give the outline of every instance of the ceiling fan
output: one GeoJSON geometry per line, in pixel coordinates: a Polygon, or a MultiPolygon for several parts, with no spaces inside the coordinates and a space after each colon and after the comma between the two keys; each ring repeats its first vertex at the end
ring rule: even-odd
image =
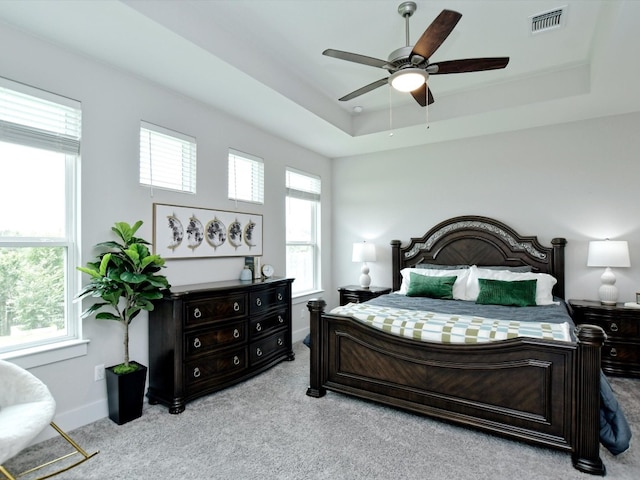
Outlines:
{"type": "Polygon", "coordinates": [[[399,91],[410,92],[414,98],[422,107],[435,101],[427,83],[429,75],[461,73],[499,69],[506,68],[510,57],[474,58],[430,63],[429,59],[450,34],[462,16],[459,12],[444,9],[438,16],[427,28],[414,46],[410,46],[409,31],[409,19],[417,9],[416,3],[411,1],[405,1],[398,6],[398,13],[405,18],[406,30],[406,46],[395,50],[384,60],[353,53],[331,49],[324,50],[323,55],[387,70],[391,75],[356,90],[339,99],[341,101],[347,101],[371,91],[388,83],[399,91]]]}

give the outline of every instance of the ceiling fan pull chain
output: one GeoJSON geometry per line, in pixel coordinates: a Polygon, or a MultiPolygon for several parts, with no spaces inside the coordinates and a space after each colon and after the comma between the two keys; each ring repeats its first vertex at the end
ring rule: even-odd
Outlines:
{"type": "MultiPolygon", "coordinates": [[[[425,107],[426,113],[426,127],[427,131],[430,127],[429,126],[429,109],[428,94],[427,95],[426,108],[425,107]]],[[[429,90],[428,85],[427,86],[427,94],[428,92],[429,90]]]]}
{"type": "Polygon", "coordinates": [[[389,109],[389,131],[390,131],[389,135],[390,137],[393,136],[392,125],[392,106],[391,93],[391,89],[388,89],[389,109]]]}

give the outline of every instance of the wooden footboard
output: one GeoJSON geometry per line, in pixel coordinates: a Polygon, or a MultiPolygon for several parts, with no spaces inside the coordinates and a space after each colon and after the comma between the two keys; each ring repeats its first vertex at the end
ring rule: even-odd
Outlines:
{"type": "Polygon", "coordinates": [[[574,466],[584,472],[603,475],[606,470],[599,456],[599,380],[600,348],[605,338],[602,329],[592,326],[581,326],[577,343],[569,343],[522,338],[475,345],[459,345],[427,343],[386,334],[348,317],[324,314],[324,300],[312,300],[307,304],[311,315],[311,339],[310,384],[306,394],[320,398],[329,390],[336,391],[528,442],[571,452],[574,466]]]}

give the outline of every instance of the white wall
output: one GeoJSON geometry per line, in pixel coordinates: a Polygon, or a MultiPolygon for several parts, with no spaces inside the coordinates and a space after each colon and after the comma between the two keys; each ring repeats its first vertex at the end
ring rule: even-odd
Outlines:
{"type": "MultiPolygon", "coordinates": [[[[81,172],[81,264],[94,258],[93,245],[111,238],[111,227],[115,221],[144,221],[138,236],[152,240],[152,206],[153,202],[263,214],[263,263],[273,263],[277,275],[285,275],[285,167],[289,166],[321,176],[323,185],[323,207],[322,243],[328,246],[330,241],[331,184],[331,161],[326,158],[268,134],[219,111],[143,80],[75,55],[0,25],[0,76],[78,100],[82,103],[83,126],[81,172]],[[155,190],[152,198],[148,189],[138,185],[138,160],[140,119],[196,137],[198,149],[197,194],[191,195],[155,190]],[[265,163],[265,204],[256,205],[239,202],[237,206],[227,199],[227,152],[228,146],[262,157],[265,163]]],[[[31,370],[49,386],[57,402],[57,421],[63,428],[70,429],[107,416],[105,382],[94,382],[94,365],[112,365],[122,361],[121,331],[117,323],[87,319],[83,323],[85,337],[91,340],[86,356],[42,366],[31,370]]],[[[171,284],[178,285],[238,278],[244,262],[244,257],[188,260],[168,260],[165,272],[171,284]]],[[[147,317],[145,313],[132,323],[131,358],[148,365],[147,317]]],[[[302,316],[306,299],[298,299],[295,304],[293,319],[294,341],[301,340],[308,331],[308,315],[302,316]]],[[[322,266],[325,278],[331,278],[330,261],[328,255],[322,266]]]]}
{"type": "Polygon", "coordinates": [[[365,239],[377,245],[378,262],[369,264],[373,285],[391,285],[390,240],[397,239],[406,244],[413,237],[420,237],[431,227],[443,220],[457,215],[481,215],[496,218],[524,235],[537,235],[543,244],[548,245],[553,237],[565,237],[568,241],[566,252],[566,298],[596,298],[602,269],[586,267],[588,240],[609,238],[629,241],[632,268],[614,269],[621,301],[633,301],[640,286],[640,190],[637,183],[640,178],[640,113],[567,124],[340,159],[333,165],[334,211],[333,225],[334,285],[357,284],[360,266],[351,262],[351,243],[365,239]]]}

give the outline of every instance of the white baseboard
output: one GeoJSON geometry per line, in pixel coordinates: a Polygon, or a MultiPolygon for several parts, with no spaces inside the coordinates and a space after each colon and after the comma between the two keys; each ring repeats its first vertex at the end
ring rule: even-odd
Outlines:
{"type": "MultiPolygon", "coordinates": [[[[53,421],[63,430],[68,433],[75,429],[94,422],[108,416],[108,407],[107,398],[90,404],[85,405],[80,408],[64,412],[56,413],[53,421]]],[[[30,445],[34,445],[43,441],[57,436],[57,432],[51,427],[45,429],[32,441],[30,445]]]]}

